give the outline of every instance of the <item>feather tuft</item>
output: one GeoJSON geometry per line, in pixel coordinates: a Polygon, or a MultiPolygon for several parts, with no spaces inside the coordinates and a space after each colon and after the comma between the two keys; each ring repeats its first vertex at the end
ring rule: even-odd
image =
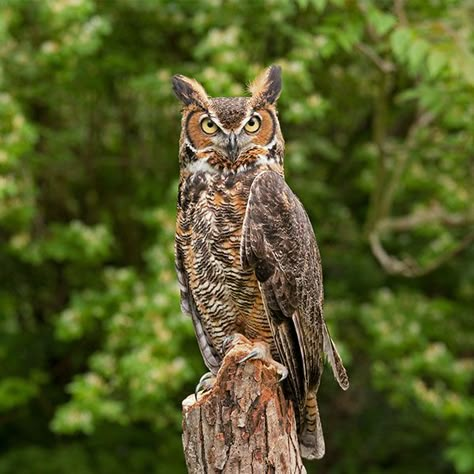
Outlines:
{"type": "Polygon", "coordinates": [[[175,75],[172,79],[173,90],[178,99],[182,101],[185,106],[193,104],[197,105],[204,109],[208,109],[208,96],[205,90],[201,84],[195,80],[182,75],[175,75]]]}
{"type": "Polygon", "coordinates": [[[281,92],[282,87],[281,70],[281,66],[272,65],[260,74],[249,86],[249,90],[252,95],[252,104],[255,109],[257,109],[270,104],[274,104],[277,100],[281,92]]]}

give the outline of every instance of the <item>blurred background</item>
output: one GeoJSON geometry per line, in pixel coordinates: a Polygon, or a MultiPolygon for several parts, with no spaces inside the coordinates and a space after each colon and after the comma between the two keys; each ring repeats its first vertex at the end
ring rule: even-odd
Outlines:
{"type": "Polygon", "coordinates": [[[185,473],[181,444],[181,400],[191,392],[204,370],[190,320],[180,313],[173,257],[180,105],[171,92],[170,77],[177,72],[199,79],[212,96],[244,95],[246,85],[264,67],[276,62],[283,67],[284,89],[278,106],[287,143],[286,168],[288,182],[303,202],[316,229],[325,271],[326,318],[351,376],[351,390],[343,394],[327,369],[319,393],[328,454],[322,461],[308,464],[309,473],[473,473],[474,467],[474,3],[469,0],[270,0],[266,1],[220,0],[184,1],[130,0],[0,0],[0,474],[56,474],[185,473]]]}

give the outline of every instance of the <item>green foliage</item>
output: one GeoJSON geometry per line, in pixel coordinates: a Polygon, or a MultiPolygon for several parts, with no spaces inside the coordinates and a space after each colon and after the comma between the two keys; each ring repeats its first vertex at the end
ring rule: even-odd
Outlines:
{"type": "Polygon", "coordinates": [[[432,421],[434,430],[442,426],[449,444],[446,454],[454,463],[459,472],[470,472],[474,467],[472,455],[472,428],[474,421],[474,403],[471,392],[474,381],[474,360],[468,356],[472,341],[472,312],[463,307],[447,300],[436,298],[427,298],[417,293],[402,291],[395,294],[385,288],[376,294],[372,303],[362,308],[361,319],[369,335],[373,358],[372,373],[374,385],[387,393],[389,402],[397,409],[411,406],[420,411],[427,421],[432,421]]]}
{"type": "Polygon", "coordinates": [[[287,147],[286,169],[289,183],[303,201],[314,224],[323,257],[327,319],[351,375],[351,390],[341,394],[327,372],[321,388],[321,411],[329,450],[324,460],[308,466],[308,472],[355,473],[473,473],[473,404],[474,210],[474,60],[473,5],[469,0],[391,1],[298,0],[173,2],[162,0],[100,2],[96,0],[2,0],[0,8],[0,473],[59,473],[184,472],[180,441],[180,401],[191,392],[204,369],[189,319],[181,314],[173,260],[174,207],[178,169],[179,105],[171,93],[170,77],[177,72],[196,77],[213,96],[245,94],[244,84],[265,66],[275,62],[283,66],[284,90],[278,105],[287,147]]]}

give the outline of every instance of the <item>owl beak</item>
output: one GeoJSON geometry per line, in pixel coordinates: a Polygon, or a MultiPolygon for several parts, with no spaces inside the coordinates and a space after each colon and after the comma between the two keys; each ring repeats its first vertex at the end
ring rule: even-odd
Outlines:
{"type": "Polygon", "coordinates": [[[227,146],[226,144],[227,151],[229,155],[233,162],[237,158],[239,149],[238,144],[237,137],[235,133],[231,132],[228,137],[227,146]]]}

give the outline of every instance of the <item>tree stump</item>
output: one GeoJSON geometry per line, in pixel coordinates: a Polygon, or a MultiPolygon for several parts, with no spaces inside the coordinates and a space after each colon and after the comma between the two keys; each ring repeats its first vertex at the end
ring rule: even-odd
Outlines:
{"type": "Polygon", "coordinates": [[[300,454],[293,405],[285,399],[281,386],[278,382],[280,376],[274,366],[262,360],[249,360],[243,363],[238,362],[252,350],[252,344],[242,336],[227,353],[211,390],[199,396],[197,401],[194,394],[189,396],[183,401],[183,444],[187,467],[190,474],[207,473],[243,474],[250,473],[306,473],[300,454]]]}

